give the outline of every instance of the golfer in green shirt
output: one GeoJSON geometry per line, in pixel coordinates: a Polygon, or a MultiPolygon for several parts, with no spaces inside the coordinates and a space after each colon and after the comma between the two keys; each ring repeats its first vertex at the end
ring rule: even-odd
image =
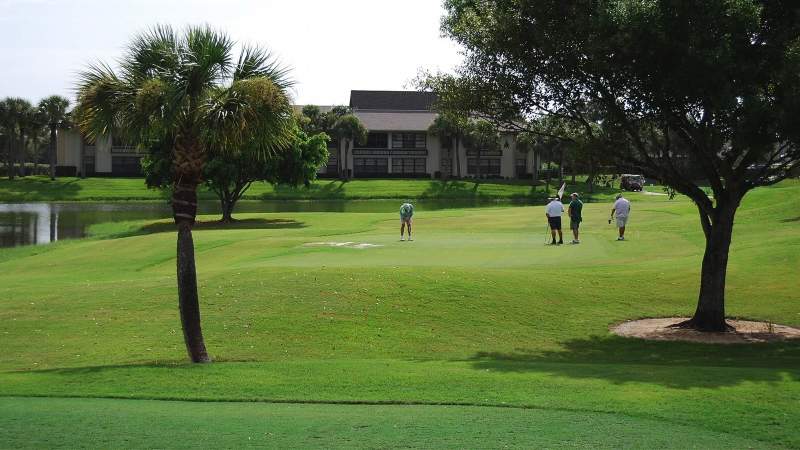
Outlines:
{"type": "Polygon", "coordinates": [[[574,238],[572,242],[574,244],[580,244],[579,235],[579,227],[582,220],[582,212],[583,204],[579,198],[579,193],[571,193],[571,201],[568,207],[568,214],[570,218],[570,228],[572,231],[574,238]]]}
{"type": "Polygon", "coordinates": [[[402,204],[400,210],[401,229],[400,230],[401,236],[400,240],[403,241],[404,239],[404,230],[407,225],[408,231],[408,241],[412,241],[412,224],[413,220],[414,208],[410,202],[405,202],[407,203],[402,204]]]}

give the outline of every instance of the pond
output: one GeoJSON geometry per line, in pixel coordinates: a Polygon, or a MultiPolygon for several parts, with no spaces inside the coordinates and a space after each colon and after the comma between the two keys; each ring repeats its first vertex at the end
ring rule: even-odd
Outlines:
{"type": "MultiPolygon", "coordinates": [[[[72,203],[30,203],[0,204],[0,248],[37,244],[45,244],[60,240],[86,237],[89,226],[99,223],[122,221],[151,220],[171,218],[171,208],[166,202],[120,202],[112,203],[74,202],[72,203]]],[[[353,200],[349,201],[239,201],[234,214],[239,213],[292,212],[397,212],[401,201],[397,200],[353,200]]],[[[490,206],[497,205],[509,205],[509,203],[471,200],[423,200],[414,202],[417,211],[490,206]]],[[[198,209],[200,214],[220,214],[218,202],[201,202],[198,209]]]]}

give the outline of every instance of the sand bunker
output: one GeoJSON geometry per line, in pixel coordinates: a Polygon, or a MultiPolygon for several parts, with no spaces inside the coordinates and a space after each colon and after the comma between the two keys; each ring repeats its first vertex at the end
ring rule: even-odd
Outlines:
{"type": "Polygon", "coordinates": [[[728,323],[737,330],[733,332],[717,333],[700,332],[695,330],[678,328],[669,328],[669,326],[688,319],[689,318],[672,317],[668,318],[642,319],[626,322],[610,327],[611,332],[624,337],[632,337],[651,340],[695,342],[721,344],[750,343],[777,342],[793,339],[800,339],[800,329],[764,322],[737,320],[728,320],[728,323]]]}
{"type": "Polygon", "coordinates": [[[382,245],[366,243],[346,242],[314,242],[310,243],[307,243],[302,246],[307,247],[336,247],[347,248],[364,249],[371,248],[382,247],[382,245]]]}

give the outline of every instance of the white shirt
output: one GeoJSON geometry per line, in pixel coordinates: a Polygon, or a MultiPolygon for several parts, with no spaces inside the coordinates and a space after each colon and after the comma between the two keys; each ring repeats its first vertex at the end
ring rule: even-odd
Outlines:
{"type": "Polygon", "coordinates": [[[557,200],[552,200],[546,207],[546,214],[550,217],[560,217],[564,211],[564,207],[562,203],[557,200]]]}
{"type": "Polygon", "coordinates": [[[615,213],[617,217],[628,217],[630,210],[630,202],[624,198],[620,198],[614,203],[614,207],[615,213]]]}

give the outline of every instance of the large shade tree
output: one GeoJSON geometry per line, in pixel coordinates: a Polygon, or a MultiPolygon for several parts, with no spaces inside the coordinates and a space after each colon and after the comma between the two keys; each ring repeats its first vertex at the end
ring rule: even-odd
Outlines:
{"type": "Polygon", "coordinates": [[[57,131],[66,125],[68,117],[69,100],[63,97],[57,95],[53,95],[41,100],[38,106],[39,112],[47,126],[50,134],[48,150],[48,154],[49,172],[51,180],[55,180],[57,159],[56,151],[57,141],[57,131]]]}
{"type": "Polygon", "coordinates": [[[470,109],[514,126],[522,115],[531,124],[545,117],[557,117],[583,128],[590,139],[597,141],[619,171],[636,171],[655,178],[694,200],[706,240],[697,306],[693,317],[681,325],[708,332],[730,329],[725,320],[725,292],[726,272],[736,210],[746,193],[756,187],[776,183],[787,176],[800,160],[800,3],[786,0],[707,0],[698,3],[679,0],[529,0],[446,0],[443,32],[463,46],[466,58],[456,76],[433,75],[439,86],[452,87],[438,92],[440,99],[456,98],[470,109]],[[713,196],[707,195],[702,186],[707,182],[713,196]]]}
{"type": "Polygon", "coordinates": [[[145,147],[162,141],[170,148],[174,176],[171,201],[177,232],[177,278],[180,314],[187,351],[193,362],[210,362],[202,335],[192,232],[197,210],[197,191],[207,159],[215,152],[237,152],[244,147],[265,154],[287,147],[291,140],[292,108],[286,92],[286,71],[275,62],[266,50],[245,46],[236,60],[234,53],[234,42],[225,34],[206,27],[190,27],[179,33],[167,26],[158,26],[135,37],[129,45],[117,71],[106,65],[94,65],[82,73],[78,87],[79,124],[89,138],[114,133],[129,142],[145,147]]]}

